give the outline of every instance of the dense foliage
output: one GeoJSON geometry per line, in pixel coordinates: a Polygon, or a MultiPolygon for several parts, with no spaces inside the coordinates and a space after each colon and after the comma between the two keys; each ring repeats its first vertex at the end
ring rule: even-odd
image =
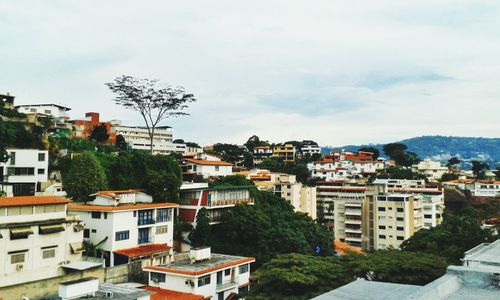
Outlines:
{"type": "Polygon", "coordinates": [[[198,247],[208,245],[211,243],[212,237],[211,227],[207,209],[203,207],[199,211],[196,217],[196,228],[190,233],[189,238],[190,242],[193,247],[198,247]]]}
{"type": "Polygon", "coordinates": [[[304,184],[312,184],[310,173],[307,167],[306,163],[296,162],[298,163],[285,163],[281,160],[273,158],[263,159],[262,163],[257,166],[258,168],[270,170],[272,172],[281,172],[289,174],[296,175],[296,180],[304,184]]]}
{"type": "Polygon", "coordinates": [[[279,255],[264,265],[255,273],[258,283],[249,294],[247,299],[308,299],[346,284],[358,278],[395,283],[424,285],[443,275],[447,266],[446,261],[440,257],[434,255],[421,253],[403,252],[397,250],[373,251],[364,256],[352,254],[345,257],[337,257],[331,256],[323,257],[295,254],[279,255]]]}
{"type": "Polygon", "coordinates": [[[75,200],[86,201],[90,200],[90,195],[98,191],[107,189],[107,181],[105,172],[101,165],[92,152],[84,152],[74,158],[73,158],[67,172],[64,172],[63,180],[65,189],[69,197],[75,200]]]}
{"type": "Polygon", "coordinates": [[[383,146],[383,150],[385,155],[395,162],[398,166],[410,167],[414,164],[418,163],[420,160],[415,152],[406,151],[408,147],[404,144],[400,143],[391,143],[383,146]]]}

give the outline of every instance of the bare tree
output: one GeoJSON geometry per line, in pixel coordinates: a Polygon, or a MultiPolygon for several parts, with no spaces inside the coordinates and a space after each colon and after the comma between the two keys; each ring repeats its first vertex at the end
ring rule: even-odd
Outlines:
{"type": "Polygon", "coordinates": [[[158,80],[142,79],[124,75],[116,78],[113,82],[105,84],[116,94],[114,101],[118,104],[130,109],[137,111],[142,115],[150,138],[150,147],[151,155],[153,152],[153,139],[155,130],[158,124],[164,119],[171,117],[176,117],[182,115],[189,115],[181,111],[188,107],[187,103],[197,101],[192,94],[187,94],[182,86],[175,87],[165,84],[161,84],[158,80]]]}

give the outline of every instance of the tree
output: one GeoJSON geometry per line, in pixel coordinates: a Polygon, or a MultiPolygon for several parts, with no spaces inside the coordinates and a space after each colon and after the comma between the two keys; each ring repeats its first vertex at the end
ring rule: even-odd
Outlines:
{"type": "Polygon", "coordinates": [[[86,201],[90,200],[90,195],[95,193],[98,191],[107,189],[107,180],[104,170],[95,156],[95,155],[90,152],[83,152],[82,154],[77,156],[71,160],[71,164],[67,173],[63,173],[63,179],[64,187],[69,197],[75,200],[86,201]]]}
{"type": "Polygon", "coordinates": [[[455,157],[453,157],[449,159],[446,165],[449,168],[451,168],[457,165],[461,162],[459,158],[455,157]]]}
{"type": "Polygon", "coordinates": [[[5,162],[9,159],[8,153],[6,150],[9,145],[15,140],[15,135],[16,131],[15,130],[11,125],[11,124],[4,121],[3,121],[1,117],[0,118],[0,163],[5,162]]]}
{"type": "Polygon", "coordinates": [[[110,83],[106,83],[110,90],[116,94],[114,102],[125,107],[139,112],[143,118],[150,138],[150,152],[153,153],[153,140],[155,129],[161,121],[169,117],[176,117],[182,115],[188,115],[183,110],[187,108],[187,103],[197,101],[192,94],[186,93],[184,87],[173,87],[169,85],[160,84],[158,80],[141,79],[123,75],[123,76],[115,78],[114,82],[110,83]]]}
{"type": "Polygon", "coordinates": [[[215,186],[254,186],[254,183],[250,180],[246,179],[246,177],[242,175],[228,175],[230,176],[225,176],[220,178],[215,182],[215,186]]]}
{"type": "Polygon", "coordinates": [[[420,160],[416,153],[407,151],[407,146],[401,143],[391,143],[383,146],[384,153],[392,160],[394,160],[397,165],[405,167],[410,167],[414,164],[418,163],[420,160]]]}
{"type": "Polygon", "coordinates": [[[218,155],[222,157],[224,161],[236,164],[243,160],[245,151],[243,147],[237,145],[231,144],[222,143],[218,143],[213,145],[213,153],[218,155]]]}
{"type": "Polygon", "coordinates": [[[496,171],[494,172],[496,176],[496,179],[499,180],[500,180],[500,166],[497,166],[496,171]]]}
{"type": "Polygon", "coordinates": [[[377,178],[386,179],[406,179],[410,180],[414,179],[418,179],[418,176],[409,169],[400,167],[398,166],[390,166],[384,173],[377,175],[377,178]]]}
{"type": "Polygon", "coordinates": [[[370,146],[366,146],[358,149],[358,152],[366,152],[373,153],[373,159],[375,160],[380,156],[380,152],[377,148],[370,146]]]}
{"type": "Polygon", "coordinates": [[[116,141],[115,145],[118,149],[123,150],[127,150],[128,146],[128,145],[123,135],[120,134],[116,136],[116,141]]]}
{"type": "Polygon", "coordinates": [[[483,179],[485,174],[485,171],[489,169],[489,165],[486,163],[482,161],[473,160],[471,169],[472,169],[474,175],[479,179],[483,179]]]}
{"type": "Polygon", "coordinates": [[[206,208],[201,208],[198,212],[196,219],[196,226],[194,230],[190,233],[189,238],[193,247],[207,246],[212,243],[212,237],[211,239],[212,234],[209,216],[208,217],[208,212],[206,208]]]}
{"type": "Polygon", "coordinates": [[[392,157],[407,150],[407,146],[401,143],[390,143],[383,146],[383,150],[385,155],[392,159],[392,157]]]}
{"type": "Polygon", "coordinates": [[[90,139],[99,143],[104,143],[109,139],[109,135],[107,131],[106,125],[102,124],[102,125],[95,126],[90,136],[90,139]]]}
{"type": "Polygon", "coordinates": [[[250,137],[244,145],[249,152],[252,153],[253,153],[254,148],[260,146],[269,146],[269,143],[266,141],[261,141],[259,137],[256,135],[254,135],[250,137]]]}

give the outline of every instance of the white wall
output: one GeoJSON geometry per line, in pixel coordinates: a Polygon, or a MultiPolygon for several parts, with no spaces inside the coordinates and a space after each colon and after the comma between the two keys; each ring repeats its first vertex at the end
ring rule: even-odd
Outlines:
{"type": "Polygon", "coordinates": [[[48,181],[48,161],[49,159],[47,150],[27,149],[19,149],[9,148],[7,150],[10,156],[15,151],[15,162],[13,165],[11,157],[6,163],[0,163],[0,167],[4,167],[4,176],[8,175],[8,168],[14,167],[19,168],[19,167],[26,168],[34,168],[34,175],[9,175],[8,178],[4,177],[4,181],[11,183],[31,183],[44,182],[48,181]],[[43,161],[39,161],[38,154],[40,153],[45,154],[45,158],[43,161]],[[38,169],[44,169],[43,174],[38,174],[38,169]]]}

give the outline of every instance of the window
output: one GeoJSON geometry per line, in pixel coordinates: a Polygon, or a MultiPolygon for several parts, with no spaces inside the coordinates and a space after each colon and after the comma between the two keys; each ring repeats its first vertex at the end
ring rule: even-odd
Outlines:
{"type": "Polygon", "coordinates": [[[386,226],[381,225],[380,224],[379,229],[385,230],[386,228],[386,226]]]}
{"type": "Polygon", "coordinates": [[[56,252],[57,246],[51,246],[53,247],[42,248],[42,258],[45,259],[54,258],[56,256],[56,252]]]}
{"type": "Polygon", "coordinates": [[[224,275],[226,276],[230,276],[231,274],[231,269],[227,269],[224,271],[224,275]]]}
{"type": "Polygon", "coordinates": [[[248,272],[249,270],[249,265],[247,264],[243,265],[242,264],[239,268],[239,274],[243,274],[248,272]]]}
{"type": "Polygon", "coordinates": [[[159,273],[151,272],[151,281],[156,282],[165,282],[166,280],[166,275],[162,273],[159,273]]]}
{"type": "Polygon", "coordinates": [[[158,209],[157,212],[157,222],[170,222],[172,219],[172,210],[170,209],[158,209]]]}
{"type": "Polygon", "coordinates": [[[379,235],[379,237],[378,235],[379,239],[386,239],[386,235],[379,235]]]}
{"type": "Polygon", "coordinates": [[[397,208],[397,212],[404,212],[404,208],[397,208]]]}
{"type": "Polygon", "coordinates": [[[424,218],[429,219],[433,218],[432,217],[432,214],[424,214],[424,218]]]}
{"type": "Polygon", "coordinates": [[[101,212],[91,212],[91,218],[94,219],[100,219],[101,217],[101,212]]]}
{"type": "Polygon", "coordinates": [[[11,261],[11,264],[25,263],[25,255],[28,250],[24,250],[24,251],[11,252],[9,253],[11,261]]]}
{"type": "Polygon", "coordinates": [[[402,236],[397,236],[397,240],[404,240],[404,237],[402,236]]]}
{"type": "Polygon", "coordinates": [[[9,156],[10,158],[10,163],[11,165],[15,165],[16,163],[16,152],[10,152],[9,156]]]}
{"type": "Polygon", "coordinates": [[[34,168],[20,168],[14,167],[12,168],[8,168],[7,171],[8,175],[23,176],[30,175],[34,175],[34,168]]]}
{"type": "Polygon", "coordinates": [[[37,174],[41,175],[45,174],[45,169],[38,169],[37,172],[37,174]]]}
{"type": "Polygon", "coordinates": [[[153,215],[153,210],[144,210],[138,212],[138,225],[145,225],[154,224],[153,215]]]}
{"type": "Polygon", "coordinates": [[[47,114],[51,114],[51,110],[44,110],[44,113],[47,114]]]}
{"type": "Polygon", "coordinates": [[[219,166],[215,166],[215,171],[219,171],[220,167],[219,166]]]}
{"type": "Polygon", "coordinates": [[[210,275],[208,275],[198,278],[198,287],[203,287],[201,286],[209,285],[210,283],[210,275]]]}
{"type": "Polygon", "coordinates": [[[29,111],[31,112],[35,112],[38,111],[34,108],[30,108],[29,111]]]}
{"type": "Polygon", "coordinates": [[[400,217],[395,218],[398,220],[396,221],[404,221],[404,218],[400,217]]]}
{"type": "Polygon", "coordinates": [[[83,233],[83,237],[86,238],[90,238],[90,230],[88,229],[84,229],[83,233]]]}
{"type": "Polygon", "coordinates": [[[38,161],[41,162],[45,161],[45,153],[38,153],[38,161]]]}
{"type": "Polygon", "coordinates": [[[404,231],[404,227],[397,227],[395,228],[399,231],[404,231]]]}
{"type": "Polygon", "coordinates": [[[96,229],[91,229],[92,234],[93,233],[96,233],[96,229]]]}
{"type": "Polygon", "coordinates": [[[104,219],[107,219],[108,213],[106,212],[104,212],[104,219]]]}
{"type": "Polygon", "coordinates": [[[160,226],[156,227],[156,234],[164,234],[168,232],[168,226],[160,226]]]}
{"type": "Polygon", "coordinates": [[[385,207],[378,207],[378,211],[385,211],[386,210],[385,207]]]}
{"type": "Polygon", "coordinates": [[[115,239],[116,241],[127,240],[129,239],[129,231],[127,230],[125,231],[119,231],[115,233],[115,239]]]}

